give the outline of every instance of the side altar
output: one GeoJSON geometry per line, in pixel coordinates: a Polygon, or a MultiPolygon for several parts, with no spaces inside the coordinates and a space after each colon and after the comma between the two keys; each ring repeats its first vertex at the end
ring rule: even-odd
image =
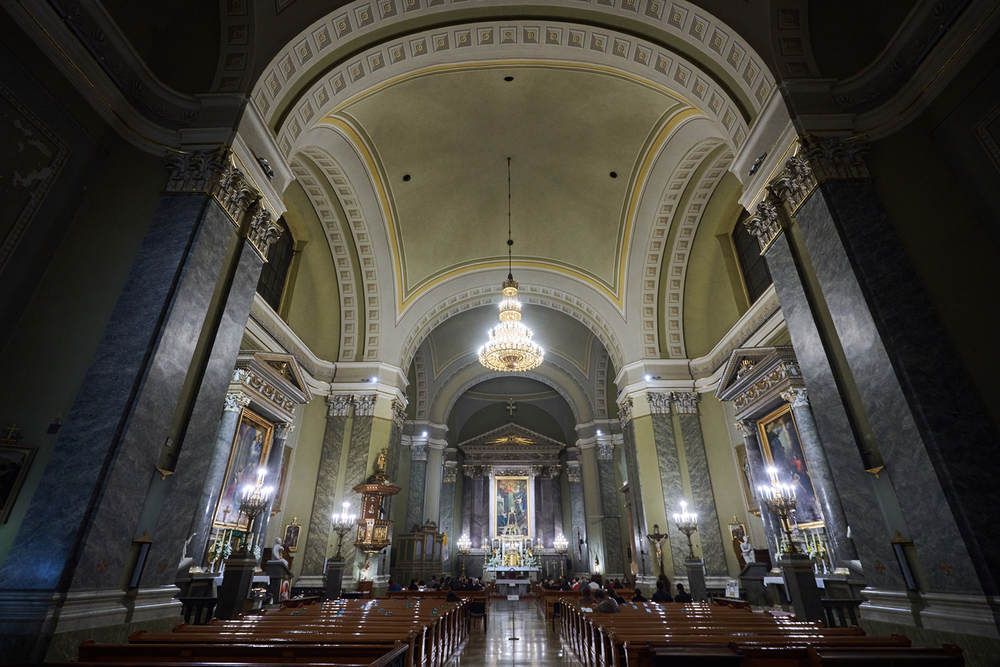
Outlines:
{"type": "Polygon", "coordinates": [[[527,579],[533,582],[538,580],[540,569],[540,559],[534,553],[531,539],[514,532],[517,529],[512,529],[489,544],[484,545],[484,579],[488,581],[496,581],[502,579],[527,579]]]}

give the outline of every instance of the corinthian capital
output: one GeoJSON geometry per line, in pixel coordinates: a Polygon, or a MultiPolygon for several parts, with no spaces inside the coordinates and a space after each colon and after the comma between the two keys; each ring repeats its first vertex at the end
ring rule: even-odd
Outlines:
{"type": "Polygon", "coordinates": [[[749,419],[743,419],[735,422],[736,427],[744,437],[747,437],[756,434],[756,430],[757,422],[749,419]]]}
{"type": "Polygon", "coordinates": [[[781,397],[790,404],[792,408],[804,407],[809,405],[809,402],[807,392],[805,388],[789,388],[789,389],[781,393],[781,397]]]}
{"type": "Polygon", "coordinates": [[[601,442],[597,444],[597,458],[600,460],[612,460],[614,452],[614,444],[611,442],[601,442]]]}
{"type": "Polygon", "coordinates": [[[673,403],[678,414],[687,414],[698,415],[698,407],[699,395],[695,392],[671,392],[670,399],[673,403]]]}
{"type": "Polygon", "coordinates": [[[871,175],[864,158],[870,150],[866,140],[862,137],[838,138],[821,138],[808,134],[800,138],[800,156],[807,161],[816,181],[820,183],[836,180],[869,180],[871,175]]]}
{"type": "Polygon", "coordinates": [[[778,199],[774,192],[769,187],[766,196],[757,206],[754,213],[744,224],[748,231],[757,238],[762,253],[781,232],[781,226],[777,207],[778,199]]]}
{"type": "Polygon", "coordinates": [[[166,166],[169,174],[165,192],[172,194],[206,194],[215,197],[238,226],[248,208],[259,199],[259,195],[242,173],[235,165],[231,148],[223,147],[210,152],[191,152],[169,151],[165,157],[166,166]]]}
{"type": "Polygon", "coordinates": [[[368,394],[359,396],[357,395],[353,396],[355,407],[355,416],[373,416],[377,399],[377,394],[368,394]]]}
{"type": "Polygon", "coordinates": [[[240,392],[231,392],[226,394],[225,400],[224,411],[239,412],[251,402],[250,397],[240,392]]]}
{"type": "Polygon", "coordinates": [[[633,415],[633,401],[631,398],[627,398],[619,407],[619,419],[623,428],[627,426],[632,421],[633,415]]]}
{"type": "Polygon", "coordinates": [[[405,405],[401,402],[397,400],[393,400],[391,405],[392,409],[392,419],[397,428],[402,429],[406,417],[405,412],[405,405]]]}
{"type": "Polygon", "coordinates": [[[651,414],[669,414],[670,410],[670,394],[662,392],[647,392],[647,399],[650,409],[651,414]]]}
{"type": "Polygon", "coordinates": [[[267,261],[267,256],[270,246],[280,238],[283,230],[274,221],[271,212],[264,207],[262,200],[258,199],[251,214],[246,232],[247,239],[264,261],[267,261]]]}
{"type": "Polygon", "coordinates": [[[328,417],[347,417],[352,401],[350,395],[333,395],[328,398],[328,417]]]}

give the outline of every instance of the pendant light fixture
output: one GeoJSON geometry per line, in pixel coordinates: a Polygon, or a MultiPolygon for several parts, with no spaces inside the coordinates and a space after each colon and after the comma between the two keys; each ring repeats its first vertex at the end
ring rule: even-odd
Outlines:
{"type": "Polygon", "coordinates": [[[499,324],[489,331],[489,341],[479,349],[479,362],[488,369],[504,372],[521,372],[533,369],[542,363],[544,355],[542,348],[532,341],[532,332],[521,322],[521,305],[517,299],[518,283],[513,279],[512,270],[511,199],[510,157],[507,161],[508,181],[508,277],[502,284],[503,290],[503,298],[500,304],[499,324]]]}

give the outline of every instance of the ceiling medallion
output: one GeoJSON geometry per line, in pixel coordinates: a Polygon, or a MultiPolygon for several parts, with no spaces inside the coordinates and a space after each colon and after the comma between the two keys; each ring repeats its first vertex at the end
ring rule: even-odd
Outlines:
{"type": "Polygon", "coordinates": [[[503,283],[503,298],[500,304],[499,324],[489,331],[489,341],[479,349],[479,360],[482,365],[492,370],[503,372],[521,372],[533,369],[542,364],[544,352],[532,339],[532,333],[521,321],[521,304],[517,298],[518,286],[512,275],[512,250],[510,200],[510,157],[507,161],[508,173],[508,277],[503,283]]]}

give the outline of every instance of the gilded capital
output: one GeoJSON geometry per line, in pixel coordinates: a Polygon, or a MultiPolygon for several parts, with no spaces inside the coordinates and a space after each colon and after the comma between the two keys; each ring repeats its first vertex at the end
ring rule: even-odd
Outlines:
{"type": "Polygon", "coordinates": [[[244,215],[251,206],[260,199],[260,195],[250,184],[242,172],[235,165],[232,149],[226,145],[210,152],[196,152],[168,151],[165,157],[168,179],[164,192],[168,194],[206,194],[216,199],[238,227],[241,223],[244,215]]]}
{"type": "Polygon", "coordinates": [[[355,405],[355,416],[373,416],[377,399],[377,394],[368,394],[360,396],[356,395],[352,397],[355,405]]]}
{"type": "Polygon", "coordinates": [[[633,399],[628,398],[619,405],[619,418],[622,428],[624,428],[632,421],[633,415],[633,399]]]}
{"type": "Polygon", "coordinates": [[[758,204],[753,214],[744,223],[748,231],[757,238],[762,253],[768,248],[773,241],[782,231],[777,206],[779,199],[773,190],[769,187],[764,199],[758,204]]]}
{"type": "Polygon", "coordinates": [[[248,406],[251,400],[249,396],[241,392],[231,392],[226,394],[225,400],[224,411],[235,412],[240,412],[244,407],[248,406]]]}
{"type": "Polygon", "coordinates": [[[789,389],[781,393],[781,397],[790,404],[792,408],[805,407],[809,405],[807,390],[804,388],[789,388],[789,389]]]}
{"type": "Polygon", "coordinates": [[[352,403],[352,397],[349,395],[333,395],[328,398],[328,417],[347,417],[352,403]]]}
{"type": "Polygon", "coordinates": [[[258,198],[250,215],[245,235],[247,239],[262,259],[266,262],[270,246],[279,239],[283,231],[275,222],[271,213],[263,204],[263,200],[258,198]]]}

